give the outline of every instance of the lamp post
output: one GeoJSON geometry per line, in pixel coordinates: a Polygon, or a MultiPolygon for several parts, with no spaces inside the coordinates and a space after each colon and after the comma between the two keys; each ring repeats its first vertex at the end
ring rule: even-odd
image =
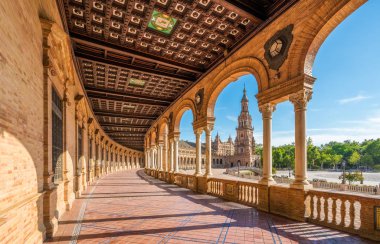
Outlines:
{"type": "Polygon", "coordinates": [[[346,162],[344,159],[342,162],[343,171],[343,175],[342,184],[346,184],[346,180],[345,171],[346,162]]]}

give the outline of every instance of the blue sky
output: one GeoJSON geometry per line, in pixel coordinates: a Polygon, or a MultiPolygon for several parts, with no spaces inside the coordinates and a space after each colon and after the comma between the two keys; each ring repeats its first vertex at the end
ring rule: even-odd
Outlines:
{"type": "MultiPolygon", "coordinates": [[[[313,97],[308,106],[307,117],[307,134],[313,139],[314,143],[318,145],[332,141],[343,141],[348,139],[358,141],[380,137],[380,13],[380,0],[370,0],[345,20],[333,31],[320,48],[313,67],[313,76],[317,78],[313,91],[313,97]]],[[[235,130],[237,123],[237,118],[240,112],[240,102],[244,85],[246,85],[247,93],[250,102],[249,108],[253,121],[255,138],[258,143],[262,143],[262,124],[261,115],[258,110],[256,98],[257,90],[256,81],[252,75],[242,77],[235,82],[228,85],[221,93],[216,104],[215,113],[216,120],[213,133],[213,138],[217,131],[224,141],[230,135],[235,138],[235,130]]],[[[289,102],[278,104],[273,116],[273,145],[280,145],[294,142],[294,116],[293,105],[289,102]]],[[[185,111],[180,124],[181,139],[195,141],[191,123],[193,119],[190,111],[185,111]]]]}

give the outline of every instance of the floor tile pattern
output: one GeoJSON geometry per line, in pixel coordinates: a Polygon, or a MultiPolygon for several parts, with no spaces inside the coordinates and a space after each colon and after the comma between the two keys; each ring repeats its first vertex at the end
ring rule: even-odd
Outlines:
{"type": "Polygon", "coordinates": [[[165,183],[146,175],[142,169],[116,173],[104,177],[88,189],[74,204],[72,210],[62,216],[56,238],[46,241],[50,243],[154,243],[224,243],[228,244],[239,243],[361,243],[371,243],[358,237],[312,224],[296,222],[277,216],[271,215],[243,205],[222,200],[213,196],[196,194],[187,189],[165,183]]]}

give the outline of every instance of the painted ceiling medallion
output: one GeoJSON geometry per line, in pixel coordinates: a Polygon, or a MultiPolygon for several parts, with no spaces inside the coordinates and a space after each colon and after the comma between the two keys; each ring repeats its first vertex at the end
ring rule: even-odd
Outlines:
{"type": "Polygon", "coordinates": [[[145,83],[145,81],[140,79],[132,78],[130,78],[129,83],[129,85],[139,87],[144,87],[145,83]]]}
{"type": "Polygon", "coordinates": [[[280,53],[282,49],[283,43],[281,39],[277,39],[271,46],[269,52],[270,50],[270,55],[273,57],[277,56],[279,53],[280,55],[280,53]]]}
{"type": "Polygon", "coordinates": [[[154,10],[150,22],[149,20],[148,27],[150,28],[165,34],[171,34],[172,31],[177,21],[178,20],[166,14],[160,12],[156,10],[154,10]]]}
{"type": "Polygon", "coordinates": [[[292,33],[293,27],[293,25],[288,25],[288,26],[274,34],[264,45],[265,53],[264,55],[269,65],[269,68],[274,70],[278,70],[285,61],[287,57],[288,53],[293,37],[292,33]]]}

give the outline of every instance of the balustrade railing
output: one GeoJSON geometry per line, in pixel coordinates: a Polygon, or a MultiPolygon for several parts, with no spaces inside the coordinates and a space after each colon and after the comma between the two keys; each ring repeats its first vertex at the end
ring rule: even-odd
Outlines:
{"type": "Polygon", "coordinates": [[[373,236],[374,220],[374,207],[380,204],[380,199],[348,194],[324,191],[310,190],[306,192],[305,201],[305,219],[309,222],[329,227],[364,236],[373,236]]]}
{"type": "MultiPolygon", "coordinates": [[[[290,202],[282,201],[277,209],[273,201],[280,201],[284,196],[285,200],[291,194],[299,194],[287,186],[275,185],[269,187],[253,182],[241,180],[230,180],[230,179],[198,177],[191,175],[179,173],[169,173],[173,179],[174,183],[182,187],[190,189],[194,191],[206,193],[231,201],[240,203],[257,208],[264,211],[272,212],[292,218],[295,216],[288,214],[288,210],[300,217],[295,219],[304,219],[309,222],[348,232],[369,238],[375,240],[380,240],[380,223],[376,223],[376,218],[380,219],[375,212],[376,207],[380,207],[380,197],[376,196],[372,196],[349,194],[342,192],[315,189],[303,191],[300,198],[296,197],[289,200],[290,202]],[[274,199],[269,199],[270,195],[274,199]],[[304,204],[304,207],[298,206],[304,204]]],[[[342,184],[337,183],[319,182],[312,183],[327,189],[340,189],[342,184]]],[[[345,185],[343,186],[352,187],[348,190],[363,191],[367,191],[366,187],[345,185]]],[[[151,170],[146,170],[147,173],[157,178],[159,175],[151,170]]]]}
{"type": "Polygon", "coordinates": [[[243,204],[251,206],[257,206],[259,202],[259,191],[258,184],[253,182],[235,181],[223,179],[212,178],[208,180],[208,193],[225,199],[234,200],[243,204]]]}

